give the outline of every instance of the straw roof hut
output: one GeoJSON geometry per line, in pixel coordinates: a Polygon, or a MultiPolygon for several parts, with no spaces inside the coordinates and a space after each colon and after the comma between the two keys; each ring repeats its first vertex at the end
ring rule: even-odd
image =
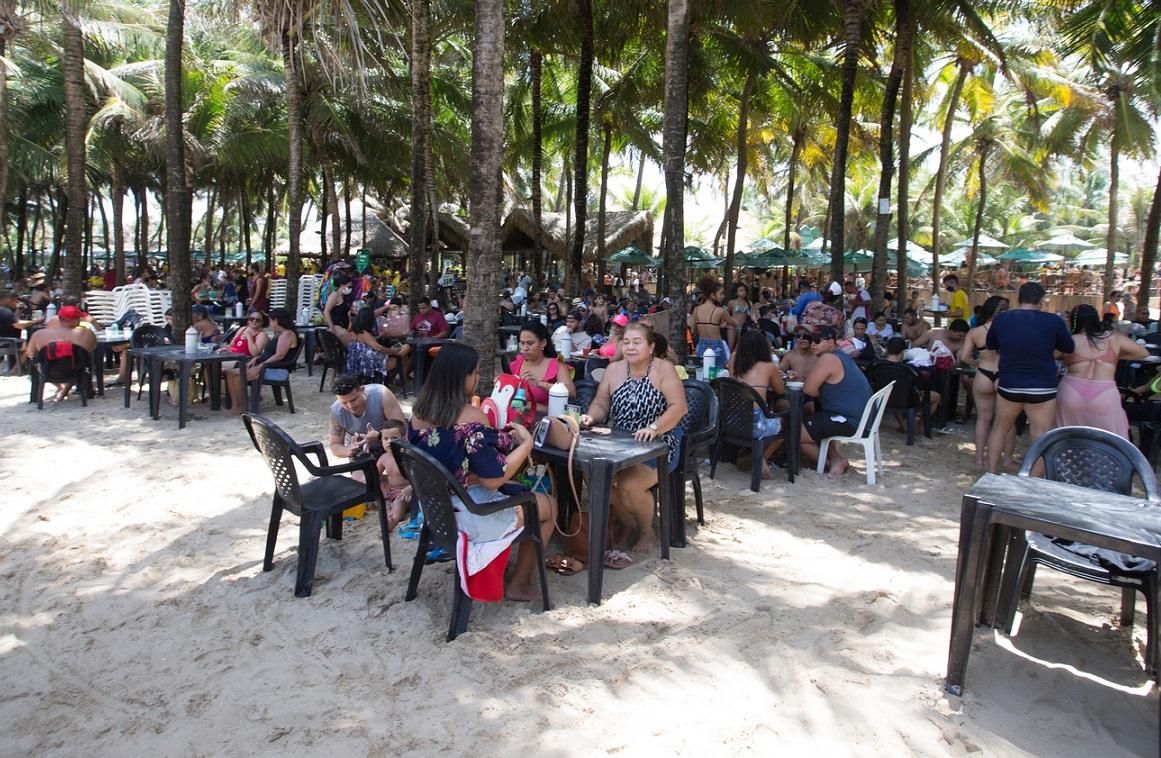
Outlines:
{"type": "MultiPolygon", "coordinates": [[[[635,244],[644,251],[652,251],[653,223],[650,213],[642,211],[608,211],[606,215],[605,246],[606,254],[615,252],[631,244],[635,244]]],[[[502,225],[500,232],[502,249],[506,251],[532,250],[535,231],[532,212],[524,208],[515,208],[502,225]]],[[[564,258],[571,249],[570,240],[566,238],[566,218],[564,213],[544,212],[542,216],[543,246],[552,256],[564,258]]],[[[587,261],[595,259],[598,247],[597,242],[598,220],[595,214],[586,219],[584,257],[587,261]]]]}
{"type": "Polygon", "coordinates": [[[447,211],[440,211],[438,215],[439,223],[439,233],[440,241],[446,251],[455,251],[465,253],[469,248],[470,230],[467,222],[447,211]]]}
{"type": "MultiPolygon", "coordinates": [[[[371,252],[371,256],[375,258],[406,258],[409,254],[409,247],[406,241],[390,226],[377,216],[367,215],[367,246],[371,252]]],[[[359,238],[353,235],[353,242],[359,238]]],[[[357,221],[354,228],[358,229],[357,221]]]]}

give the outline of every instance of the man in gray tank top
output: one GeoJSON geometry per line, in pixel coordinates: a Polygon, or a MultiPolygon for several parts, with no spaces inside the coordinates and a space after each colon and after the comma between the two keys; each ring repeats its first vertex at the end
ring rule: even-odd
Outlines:
{"type": "MultiPolygon", "coordinates": [[[[805,381],[804,394],[818,398],[819,411],[803,421],[800,450],[811,461],[818,462],[821,441],[828,437],[849,436],[854,433],[872,393],[869,382],[852,359],[837,349],[837,332],[832,326],[821,326],[808,338],[812,340],[812,352],[819,357],[805,381]]],[[[837,444],[829,444],[827,475],[836,476],[845,472],[850,462],[839,454],[837,444]]]]}
{"type": "Polygon", "coordinates": [[[402,409],[393,393],[381,384],[360,385],[355,377],[344,374],[338,376],[332,385],[336,398],[330,409],[329,448],[333,455],[344,458],[352,458],[362,447],[377,448],[382,447],[380,433],[385,423],[391,418],[407,424],[402,409]]]}

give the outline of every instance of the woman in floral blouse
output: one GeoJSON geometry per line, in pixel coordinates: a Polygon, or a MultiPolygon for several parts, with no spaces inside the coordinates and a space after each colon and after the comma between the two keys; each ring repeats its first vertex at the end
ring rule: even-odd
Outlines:
{"type": "MultiPolygon", "coordinates": [[[[518,425],[502,432],[489,427],[485,414],[470,403],[478,381],[478,353],[470,345],[450,343],[443,346],[436,358],[413,408],[411,443],[434,457],[447,468],[476,503],[500,500],[525,490],[512,479],[524,468],[533,447],[531,432],[518,425]]],[[[453,498],[458,526],[473,543],[500,541],[510,544],[523,529],[523,510],[515,507],[485,515],[472,514],[453,498]]],[[[533,580],[537,560],[533,545],[525,541],[520,545],[515,566],[509,580],[506,595],[509,599],[531,601],[541,596],[533,580]]],[[[542,540],[546,545],[551,537],[556,514],[556,501],[550,496],[538,493],[536,497],[542,540]]]]}

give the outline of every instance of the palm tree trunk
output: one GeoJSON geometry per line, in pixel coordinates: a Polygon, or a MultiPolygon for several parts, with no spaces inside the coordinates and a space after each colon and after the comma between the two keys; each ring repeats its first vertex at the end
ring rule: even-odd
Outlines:
{"type": "Polygon", "coordinates": [[[465,323],[464,339],[480,353],[479,387],[485,391],[493,382],[499,312],[496,306],[496,294],[499,290],[501,266],[499,231],[502,202],[502,164],[504,145],[504,0],[475,0],[475,46],[472,68],[472,97],[471,164],[469,182],[470,204],[470,239],[466,258],[468,282],[464,305],[465,323]]]}
{"type": "Polygon", "coordinates": [[[139,207],[139,219],[138,228],[139,240],[137,248],[137,262],[138,270],[144,269],[147,264],[148,254],[150,250],[148,192],[148,188],[142,183],[139,190],[135,193],[139,207]]]}
{"type": "Polygon", "coordinates": [[[543,115],[541,98],[543,55],[538,49],[530,53],[530,69],[532,112],[532,177],[531,198],[534,228],[536,232],[533,236],[533,260],[534,278],[538,284],[544,269],[544,253],[542,235],[542,215],[543,209],[542,186],[543,149],[542,140],[543,115]]]}
{"type": "Polygon", "coordinates": [[[594,52],[593,11],[593,0],[578,0],[578,20],[580,39],[580,56],[578,66],[576,105],[576,123],[573,200],[576,232],[567,265],[565,287],[568,292],[578,294],[582,291],[581,282],[582,261],[585,242],[588,189],[588,137],[590,118],[590,106],[594,52]]]}
{"type": "Polygon", "coordinates": [[[910,0],[895,0],[896,32],[895,48],[883,98],[880,122],[880,142],[879,147],[881,171],[878,195],[879,205],[876,221],[871,283],[872,313],[883,309],[887,278],[887,245],[890,229],[890,201],[894,167],[893,153],[894,119],[899,90],[911,51],[910,0]]]}
{"type": "Polygon", "coordinates": [[[175,335],[184,333],[192,306],[190,245],[192,193],[187,180],[184,149],[182,56],[185,0],[169,0],[165,56],[166,172],[165,215],[167,230],[166,244],[169,267],[169,283],[173,299],[173,326],[175,335]]]}
{"type": "Polygon", "coordinates": [[[331,244],[336,258],[348,258],[349,250],[341,247],[342,237],[342,226],[335,174],[332,166],[325,164],[323,168],[326,195],[328,199],[328,205],[331,210],[332,219],[331,228],[331,244]]]}
{"type": "MultiPolygon", "coordinates": [[[[326,192],[324,187],[322,193],[319,208],[320,229],[319,233],[320,237],[320,241],[321,261],[331,260],[329,253],[329,247],[327,237],[327,230],[329,219],[329,193],[326,192]]],[[[339,258],[336,250],[333,258],[335,261],[339,258]]],[[[326,185],[325,172],[324,172],[323,184],[326,185]]],[[[307,212],[309,218],[309,208],[307,212]]]]}
{"type": "Polygon", "coordinates": [[[413,311],[418,300],[426,295],[424,269],[428,221],[426,169],[427,143],[430,138],[431,122],[429,113],[431,109],[430,76],[431,40],[429,0],[412,0],[411,86],[412,111],[411,130],[411,188],[409,243],[410,302],[413,311]]]}
{"type": "Polygon", "coordinates": [[[267,211],[263,248],[264,256],[265,272],[270,273],[272,269],[274,248],[277,243],[277,213],[280,196],[276,189],[272,180],[268,188],[267,211]]]}
{"type": "Polygon", "coordinates": [[[110,242],[109,226],[107,213],[103,201],[103,196],[99,192],[96,196],[96,204],[102,223],[102,241],[105,252],[105,267],[108,268],[112,249],[110,242]]]}
{"type": "Polygon", "coordinates": [[[685,276],[683,254],[684,236],[683,200],[688,107],[688,69],[690,40],[689,11],[688,0],[668,0],[667,34],[665,56],[663,136],[663,168],[667,194],[664,260],[671,314],[668,338],[670,346],[683,358],[687,352],[685,340],[685,276]]]}
{"type": "Polygon", "coordinates": [[[240,238],[246,257],[246,263],[248,270],[252,263],[252,249],[250,235],[250,231],[253,223],[245,186],[244,184],[240,184],[238,201],[239,205],[240,219],[240,238]]]}
{"type": "Polygon", "coordinates": [[[348,176],[343,183],[344,218],[346,223],[344,228],[345,236],[343,249],[349,251],[352,245],[351,203],[351,196],[350,177],[348,176]]]}
{"type": "Polygon", "coordinates": [[[214,215],[216,211],[217,197],[217,188],[211,188],[208,194],[207,199],[206,210],[203,219],[204,229],[203,227],[204,241],[203,252],[208,263],[209,250],[212,250],[214,237],[214,215]]]}
{"type": "Polygon", "coordinates": [[[1143,237],[1141,271],[1141,283],[1137,297],[1139,305],[1148,306],[1150,297],[1153,274],[1157,258],[1159,237],[1161,233],[1161,172],[1159,172],[1158,180],[1156,184],[1147,218],[1143,237]]]}
{"type": "Polygon", "coordinates": [[[64,236],[69,204],[69,198],[65,189],[59,187],[55,188],[56,202],[52,206],[53,228],[52,251],[48,266],[47,281],[52,282],[56,279],[60,269],[60,263],[62,252],[62,241],[64,236]]]}
{"type": "Polygon", "coordinates": [[[603,133],[603,139],[600,192],[599,197],[598,232],[597,247],[598,281],[603,282],[607,266],[604,259],[607,253],[606,246],[606,214],[609,164],[612,144],[612,125],[607,122],[602,125],[603,133]]]}
{"type": "MultiPolygon", "coordinates": [[[[639,164],[634,192],[633,196],[631,209],[635,211],[639,210],[643,184],[646,162],[646,156],[642,150],[639,164]]],[[[652,251],[646,251],[647,253],[652,254],[652,251]]]]}
{"type": "Polygon", "coordinates": [[[788,252],[791,248],[791,239],[793,212],[793,206],[795,194],[797,173],[802,146],[806,135],[804,127],[800,126],[792,133],[792,151],[787,165],[788,174],[785,207],[784,212],[784,240],[783,249],[788,252]]]}
{"type": "MultiPolygon", "coordinates": [[[[978,249],[986,204],[987,187],[986,164],[989,152],[992,148],[990,142],[984,142],[980,145],[979,152],[978,178],[979,184],[979,200],[974,222],[972,242],[968,257],[968,281],[964,284],[970,302],[974,287],[974,282],[977,265],[978,249]]],[[[964,314],[965,319],[969,314],[964,314]]]]}
{"type": "Polygon", "coordinates": [[[119,167],[115,167],[112,173],[112,195],[113,237],[114,265],[116,273],[116,282],[118,286],[124,285],[126,281],[123,214],[124,206],[125,183],[123,171],[119,167]]]}
{"type": "Polygon", "coordinates": [[[948,98],[948,107],[943,127],[939,162],[935,179],[935,189],[932,214],[932,271],[933,293],[937,293],[939,288],[939,256],[941,248],[941,231],[942,201],[946,185],[952,130],[960,97],[971,66],[966,59],[960,58],[958,62],[959,71],[948,98]]]}
{"type": "Polygon", "coordinates": [[[286,83],[287,103],[287,124],[289,144],[287,178],[288,228],[289,246],[286,264],[287,293],[286,308],[292,313],[297,312],[297,290],[300,268],[301,215],[303,202],[302,192],[303,164],[302,80],[297,57],[297,39],[291,36],[293,31],[288,24],[282,29],[282,52],[286,83]]]}
{"type": "Polygon", "coordinates": [[[1108,294],[1113,291],[1115,270],[1114,265],[1115,248],[1117,239],[1119,168],[1120,143],[1114,128],[1110,141],[1110,162],[1109,185],[1108,218],[1108,229],[1106,243],[1106,262],[1103,285],[1105,298],[1108,299],[1108,294]]]}
{"type": "Polygon", "coordinates": [[[85,137],[88,121],[85,94],[84,69],[84,41],[78,20],[67,12],[62,12],[62,60],[66,122],[67,183],[68,206],[65,241],[66,250],[62,286],[66,294],[80,296],[82,292],[82,241],[87,204],[85,137]]]}
{"type": "Polygon", "coordinates": [[[724,271],[725,288],[729,291],[732,283],[733,265],[738,221],[747,170],[748,123],[749,103],[750,97],[757,80],[758,73],[756,68],[751,67],[747,75],[740,98],[739,111],[736,139],[736,174],[735,185],[727,216],[727,242],[724,271]]]}
{"type": "Polygon", "coordinates": [[[860,48],[865,0],[845,0],[843,26],[844,44],[841,69],[842,85],[839,107],[835,120],[836,139],[830,191],[830,204],[831,280],[842,282],[843,276],[843,260],[844,246],[846,165],[860,48]]]}
{"type": "MultiPolygon", "coordinates": [[[[5,208],[5,199],[7,195],[7,182],[9,169],[8,114],[9,109],[8,102],[7,68],[6,64],[0,64],[0,229],[6,229],[5,208]]],[[[0,60],[5,60],[8,36],[6,30],[0,30],[0,60]]],[[[8,7],[0,12],[0,25],[8,28],[8,7]]],[[[23,261],[20,262],[17,277],[23,269],[23,261]]],[[[11,29],[9,33],[14,34],[16,29],[11,29]]]]}
{"type": "Polygon", "coordinates": [[[17,237],[14,259],[13,279],[18,280],[24,276],[25,266],[25,258],[24,254],[27,228],[27,216],[28,194],[26,186],[22,185],[18,196],[17,237]]]}
{"type": "Polygon", "coordinates": [[[901,307],[908,302],[907,261],[906,251],[910,234],[909,227],[910,216],[909,193],[910,167],[910,144],[913,115],[914,52],[912,51],[907,60],[903,84],[899,133],[899,171],[897,207],[897,234],[900,241],[900,248],[896,254],[897,277],[896,306],[901,307]]]}

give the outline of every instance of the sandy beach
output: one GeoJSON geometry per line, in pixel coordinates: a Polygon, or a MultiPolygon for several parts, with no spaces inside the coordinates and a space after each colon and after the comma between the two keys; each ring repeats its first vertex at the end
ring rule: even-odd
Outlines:
{"type": "MultiPolygon", "coordinates": [[[[689,547],[606,575],[603,605],[584,603],[585,576],[549,576],[554,609],[544,614],[526,604],[476,605],[468,634],[446,643],[452,565],[428,566],[416,602],[402,600],[415,544],[392,536],[395,573],[387,573],[374,517],[348,524],[342,542],[323,541],[312,598],[293,598],[298,522],[285,515],[272,573],[260,570],[273,480],[238,421],[196,405],[190,425],[178,432],[174,407],[151,421],[144,399],[125,410],[119,389],[83,408],[77,399],[38,410],[28,403],[27,379],[0,376],[0,487],[0,715],[2,756],[507,755],[681,754],[980,755],[1094,756],[1157,755],[1158,696],[1143,667],[1145,603],[1132,630],[1118,627],[1119,592],[1043,570],[1013,639],[978,629],[963,699],[943,693],[961,494],[976,479],[968,430],[904,447],[904,437],[885,421],[886,477],[868,488],[860,462],[840,480],[806,473],[793,485],[782,474],[752,494],[748,475],[724,464],[713,483],[704,468],[707,525],[689,524],[689,547]]],[[[265,397],[263,411],[299,441],[323,437],[331,396],[301,370],[294,378],[296,415],[265,397]]]]}

